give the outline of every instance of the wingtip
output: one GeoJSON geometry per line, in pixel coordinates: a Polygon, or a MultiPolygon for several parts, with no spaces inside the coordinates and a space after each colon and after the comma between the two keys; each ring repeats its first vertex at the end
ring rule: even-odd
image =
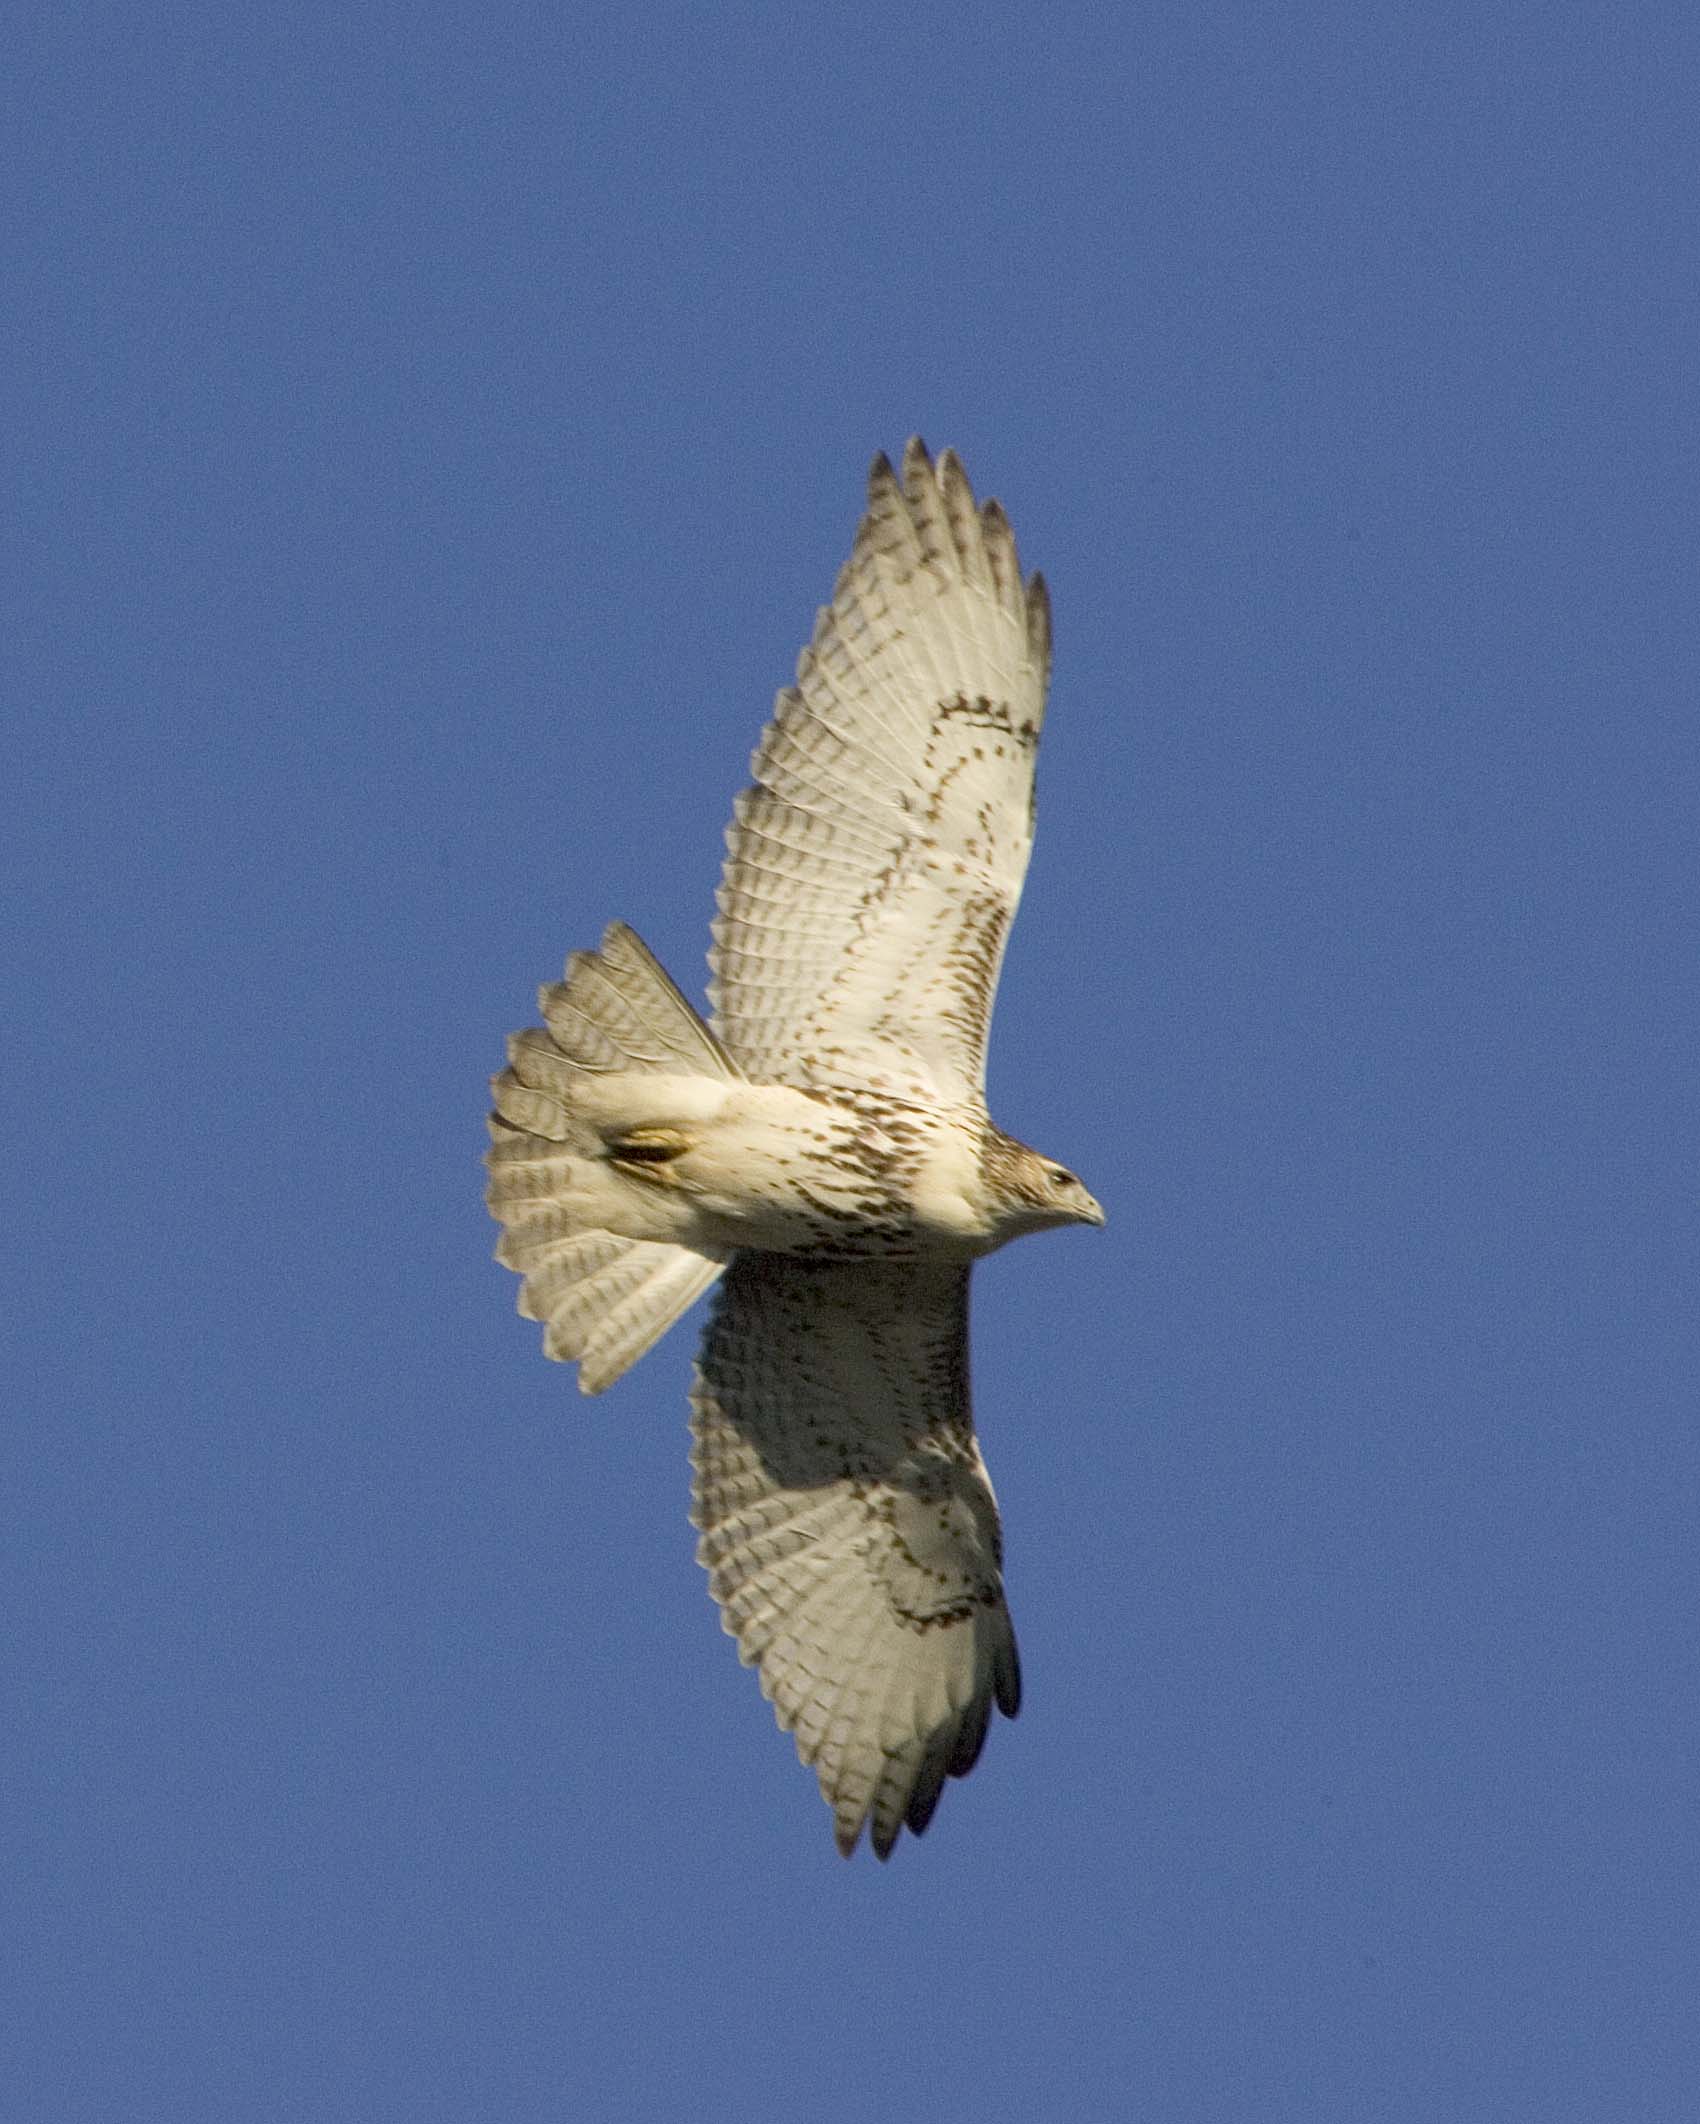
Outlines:
{"type": "Polygon", "coordinates": [[[1019,1651],[1012,1629],[1006,1647],[994,1670],[994,1694],[999,1710],[1012,1721],[1019,1715],[1022,1699],[1022,1682],[1019,1651]]]}
{"type": "Polygon", "coordinates": [[[1053,643],[1053,616],[1048,586],[1042,573],[1036,571],[1028,581],[1026,592],[1026,608],[1028,639],[1032,652],[1042,666],[1044,674],[1048,677],[1053,643]]]}

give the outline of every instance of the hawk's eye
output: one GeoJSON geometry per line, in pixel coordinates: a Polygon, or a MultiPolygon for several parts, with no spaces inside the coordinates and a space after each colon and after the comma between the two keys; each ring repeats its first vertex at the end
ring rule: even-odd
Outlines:
{"type": "Polygon", "coordinates": [[[1060,1167],[1052,1167],[1049,1172],[1049,1179],[1052,1186],[1060,1191],[1070,1189],[1078,1185],[1076,1177],[1070,1172],[1060,1167]]]}

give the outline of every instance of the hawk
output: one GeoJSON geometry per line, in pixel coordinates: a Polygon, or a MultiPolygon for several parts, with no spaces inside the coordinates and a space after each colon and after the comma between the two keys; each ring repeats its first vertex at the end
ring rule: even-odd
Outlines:
{"type": "Polygon", "coordinates": [[[1035,760],[1050,664],[1050,613],[1042,577],[1023,581],[1012,531],[996,500],[978,506],[959,460],[913,439],[898,474],[878,456],[851,555],[753,758],[753,783],[736,801],[712,934],[710,1020],[702,1020],[632,930],[618,923],[539,994],[544,1024],[515,1033],[494,1088],[488,1205],[505,1227],[497,1258],[524,1277],[518,1304],[591,1394],[614,1382],[704,1292],[718,1285],[692,1384],[695,1526],[722,1620],[820,1784],[846,1857],[866,1828],[879,1858],[930,1822],[945,1781],[974,1767],[994,1708],[1013,1718],[1020,1698],[1017,1647],[1002,1588],[1000,1519],[969,1411],[968,1296],[972,1261],[1027,1232],[1105,1219],[1075,1174],[997,1129],[986,1111],[983,1068],[996,981],[1033,839],[1035,760]]]}

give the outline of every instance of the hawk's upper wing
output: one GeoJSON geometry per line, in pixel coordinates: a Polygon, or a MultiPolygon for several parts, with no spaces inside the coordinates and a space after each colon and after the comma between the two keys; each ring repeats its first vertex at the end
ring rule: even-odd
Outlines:
{"type": "Polygon", "coordinates": [[[867,1821],[877,1855],[885,1858],[903,1828],[925,1829],[946,1777],[965,1775],[980,1754],[993,1703],[1013,1717],[1020,1701],[1016,1645],[1001,1586],[999,1517],[971,1427],[967,1394],[967,1268],[743,1253],[727,1269],[704,1340],[693,1390],[695,1521],[702,1530],[699,1553],[732,1634],[834,1810],[838,1847],[848,1856],[867,1821]]]}
{"type": "Polygon", "coordinates": [[[719,898],[711,983],[718,1031],[752,1078],[811,1086],[873,1086],[937,1101],[978,1103],[993,992],[1031,848],[1035,756],[1049,671],[1050,615],[1042,578],[1023,584],[1012,531],[995,500],[978,509],[959,461],[947,450],[934,467],[918,438],[906,447],[901,484],[883,455],[870,471],[869,506],[849,560],[753,759],[754,786],[738,799],[719,898]]]}

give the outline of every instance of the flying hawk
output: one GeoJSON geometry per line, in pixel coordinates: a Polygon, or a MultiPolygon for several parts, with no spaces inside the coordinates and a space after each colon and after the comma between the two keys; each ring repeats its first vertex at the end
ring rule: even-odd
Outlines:
{"type": "Polygon", "coordinates": [[[539,995],[545,1024],[516,1033],[494,1091],[488,1204],[506,1228],[497,1257],[524,1277],[519,1310],[543,1323],[548,1355],[578,1362],[581,1389],[596,1394],[631,1366],[702,1293],[719,1283],[692,1385],[695,1525],[723,1622],[819,1780],[846,1857],[867,1825],[878,1857],[929,1823],[945,1780],[975,1765],[994,1705],[1013,1718],[1020,1698],[1016,1644],[1002,1589],[1000,1520],[971,1424],[967,1299],[972,1260],[1029,1231],[1104,1221],[1101,1208],[1073,1173],[996,1129],[984,1103],[984,1061],[995,986],[1032,845],[1035,759],[1050,663],[1050,608],[1041,576],[1023,582],[1011,527],[996,500],[977,506],[960,462],[913,439],[899,476],[878,456],[851,556],[753,759],[753,785],[737,799],[713,928],[711,1020],[701,1020],[632,930],[618,923],[539,995]]]}

